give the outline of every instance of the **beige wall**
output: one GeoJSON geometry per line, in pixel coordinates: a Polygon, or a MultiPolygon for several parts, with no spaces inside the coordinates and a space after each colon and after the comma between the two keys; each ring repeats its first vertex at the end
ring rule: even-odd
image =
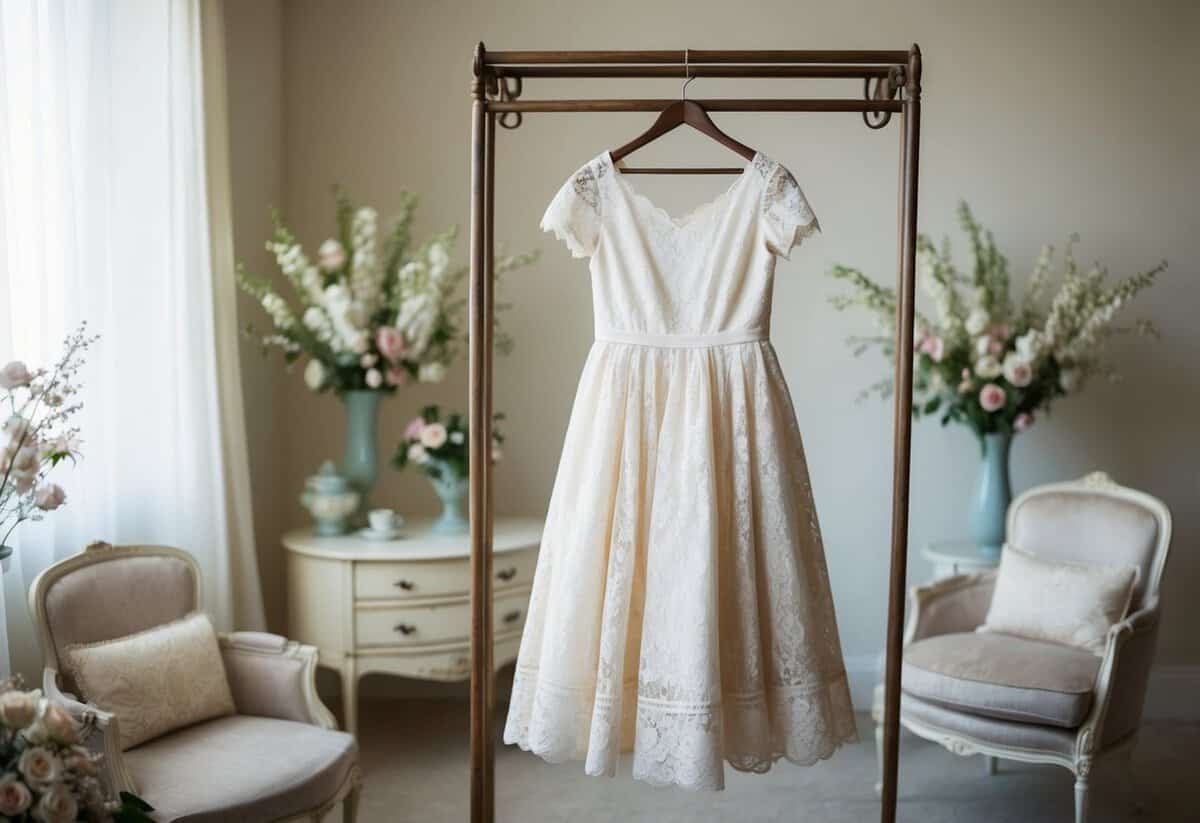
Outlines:
{"type": "MultiPolygon", "coordinates": [[[[901,48],[919,40],[926,65],[921,228],[939,235],[953,229],[955,202],[964,195],[997,236],[1021,280],[1041,243],[1081,231],[1080,257],[1104,260],[1119,274],[1167,258],[1173,265],[1162,286],[1136,307],[1165,331],[1162,343],[1120,345],[1114,357],[1128,379],[1063,402],[1013,449],[1015,488],[1102,469],[1165,498],[1176,514],[1175,554],[1166,577],[1167,622],[1159,661],[1200,664],[1200,637],[1190,591],[1200,577],[1197,483],[1200,328],[1194,317],[1200,302],[1200,228],[1193,189],[1199,177],[1200,109],[1180,103],[1193,99],[1199,8],[1190,3],[792,2],[755,3],[345,2],[295,1],[283,9],[283,129],[278,128],[276,42],[262,32],[279,16],[276,3],[230,13],[236,196],[238,251],[247,260],[267,234],[262,211],[278,190],[278,152],[282,151],[287,219],[310,245],[332,230],[331,184],[339,182],[387,215],[402,187],[422,194],[419,232],[467,220],[470,56],[475,40],[499,48],[901,48]],[[254,33],[236,33],[242,19],[254,33]]],[[[773,331],[805,435],[845,645],[853,665],[871,661],[883,643],[890,467],[890,408],[878,402],[854,403],[855,393],[884,373],[876,358],[852,359],[841,339],[867,328],[825,302],[833,290],[823,273],[834,261],[857,265],[886,280],[893,274],[897,128],[869,132],[853,114],[718,116],[727,130],[792,168],[824,224],[824,234],[780,268],[773,331]]],[[[517,338],[517,352],[498,366],[496,407],[510,414],[508,459],[499,469],[499,512],[544,511],[575,386],[590,339],[590,292],[584,268],[536,227],[544,206],[562,180],[585,160],[641,131],[651,118],[632,114],[529,115],[522,129],[499,139],[497,235],[512,249],[545,248],[544,262],[511,278],[503,296],[517,305],[505,320],[517,338]]],[[[261,364],[247,351],[257,501],[277,507],[259,518],[263,573],[279,620],[277,530],[303,518],[293,499],[306,475],[341,449],[342,415],[334,398],[309,396],[298,377],[261,364]]],[[[960,533],[977,454],[970,434],[922,423],[914,435],[912,545],[960,533]]],[[[407,418],[428,401],[465,407],[465,367],[459,366],[445,385],[404,392],[387,403],[382,439],[387,452],[407,418]]],[[[419,477],[386,473],[379,499],[408,511],[432,511],[435,497],[419,477]]],[[[669,206],[682,207],[725,185],[721,180],[645,178],[639,182],[669,206]]],[[[723,157],[698,137],[679,135],[645,152],[645,159],[723,157]]],[[[786,84],[701,80],[688,91],[697,96],[785,93],[786,84]]],[[[583,84],[529,83],[526,96],[565,95],[583,84]]],[[[677,82],[646,83],[646,96],[676,95],[677,82]]],[[[593,80],[590,90],[633,95],[629,86],[593,80]]],[[[916,556],[909,567],[914,581],[928,575],[928,565],[916,556]]],[[[815,93],[857,93],[853,82],[815,93]]]]}
{"type": "MultiPolygon", "coordinates": [[[[280,0],[247,0],[224,4],[225,14],[235,258],[253,272],[271,273],[274,262],[263,246],[271,231],[270,208],[284,202],[283,71],[283,8],[280,0]]],[[[293,487],[283,473],[287,445],[277,421],[282,404],[281,385],[286,378],[278,364],[265,360],[256,342],[244,336],[241,343],[256,539],[260,557],[260,570],[269,623],[276,629],[283,629],[283,599],[279,534],[295,517],[280,507],[293,487]]],[[[254,299],[239,295],[239,326],[250,323],[262,328],[266,322],[254,299]]]]}

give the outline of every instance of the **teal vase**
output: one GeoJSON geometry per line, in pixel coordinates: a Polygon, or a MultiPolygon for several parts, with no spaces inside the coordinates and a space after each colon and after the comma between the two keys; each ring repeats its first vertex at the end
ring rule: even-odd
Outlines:
{"type": "Polygon", "coordinates": [[[1012,434],[1004,432],[983,434],[982,443],[982,456],[969,518],[970,535],[980,553],[986,556],[995,557],[1000,553],[1005,537],[1005,520],[1011,497],[1011,489],[1009,473],[1009,458],[1012,434]]]}
{"type": "Polygon", "coordinates": [[[464,499],[469,487],[467,476],[459,474],[452,464],[439,460],[430,460],[430,466],[436,469],[436,475],[432,473],[428,475],[442,504],[442,512],[431,528],[434,533],[445,535],[460,535],[469,532],[469,525],[464,516],[464,499]]]}
{"type": "Polygon", "coordinates": [[[369,510],[369,497],[378,477],[377,441],[379,405],[383,393],[367,390],[352,390],[341,393],[346,409],[347,425],[342,474],[359,494],[358,514],[369,510]]]}

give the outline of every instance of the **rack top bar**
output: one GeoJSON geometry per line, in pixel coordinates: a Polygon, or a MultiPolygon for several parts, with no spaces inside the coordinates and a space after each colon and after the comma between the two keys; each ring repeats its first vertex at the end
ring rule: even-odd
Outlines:
{"type": "MultiPolygon", "coordinates": [[[[909,58],[909,50],[850,51],[844,50],[711,50],[687,49],[687,62],[693,64],[725,64],[732,63],[755,64],[868,64],[907,65],[909,58]]],[[[685,50],[628,51],[484,51],[484,64],[490,66],[517,65],[581,64],[683,64],[685,59],[685,50]]]]}

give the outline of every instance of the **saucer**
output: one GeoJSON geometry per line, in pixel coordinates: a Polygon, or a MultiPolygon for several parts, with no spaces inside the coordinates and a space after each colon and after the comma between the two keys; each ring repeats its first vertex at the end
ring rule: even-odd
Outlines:
{"type": "Polygon", "coordinates": [[[358,530],[357,534],[363,539],[375,541],[388,541],[397,539],[402,536],[402,527],[399,526],[389,531],[383,532],[377,531],[370,527],[365,527],[358,530]]]}

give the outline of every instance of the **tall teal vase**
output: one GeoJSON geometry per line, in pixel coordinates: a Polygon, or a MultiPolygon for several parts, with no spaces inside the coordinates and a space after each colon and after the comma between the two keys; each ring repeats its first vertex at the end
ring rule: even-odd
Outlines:
{"type": "Polygon", "coordinates": [[[365,390],[354,390],[341,393],[346,409],[347,424],[342,473],[360,496],[358,515],[370,509],[369,498],[378,476],[377,443],[379,404],[382,397],[382,392],[365,390]]]}
{"type": "Polygon", "coordinates": [[[1005,518],[1011,498],[1011,487],[1009,473],[1009,458],[1012,434],[1000,432],[983,435],[982,456],[969,518],[970,535],[980,553],[986,556],[998,556],[1005,538],[1005,518]]]}

